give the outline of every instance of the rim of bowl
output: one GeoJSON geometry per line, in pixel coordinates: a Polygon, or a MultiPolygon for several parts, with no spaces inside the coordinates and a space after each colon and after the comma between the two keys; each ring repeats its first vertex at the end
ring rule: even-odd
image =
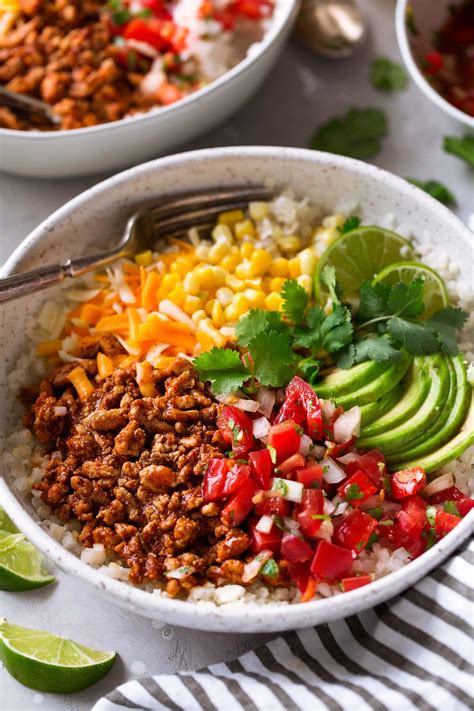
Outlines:
{"type": "Polygon", "coordinates": [[[240,62],[206,86],[178,101],[168,106],[154,108],[147,112],[137,114],[133,116],[92,126],[69,130],[62,129],[57,131],[42,131],[36,130],[24,131],[13,129],[0,128],[0,138],[22,138],[29,141],[51,141],[79,137],[105,131],[117,131],[125,126],[154,121],[158,117],[162,115],[169,115],[189,106],[193,101],[197,101],[219,90],[223,84],[250,70],[254,62],[267,53],[274,42],[296,16],[299,5],[299,0],[276,0],[276,7],[277,11],[269,28],[260,42],[256,43],[257,49],[244,57],[240,62]]]}
{"type": "MultiPolygon", "coordinates": [[[[7,512],[22,531],[63,571],[77,576],[92,586],[109,594],[137,613],[153,618],[172,614],[180,625],[198,629],[206,629],[206,621],[216,631],[242,632],[277,631],[308,626],[313,616],[319,620],[331,621],[372,606],[401,592],[442,561],[469,536],[474,520],[474,512],[469,513],[454,530],[416,560],[362,588],[333,597],[312,601],[304,604],[282,605],[275,604],[245,605],[229,610],[226,606],[209,606],[153,594],[113,578],[85,563],[55,540],[31,515],[0,474],[0,497],[7,512]],[[243,617],[253,622],[250,629],[241,629],[243,617]]],[[[40,242],[54,224],[87,202],[91,197],[105,193],[139,175],[168,166],[178,166],[212,159],[216,161],[251,158],[295,159],[323,166],[333,166],[388,185],[410,199],[414,199],[423,207],[449,223],[469,245],[470,231],[450,210],[420,189],[388,171],[354,159],[306,149],[253,146],[197,150],[157,159],[126,170],[88,189],[58,209],[35,229],[16,249],[2,269],[2,276],[9,274],[36,243],[40,242]]]]}
{"type": "Polygon", "coordinates": [[[474,118],[454,106],[441,96],[430,84],[424,76],[415,60],[409,43],[406,23],[405,19],[407,6],[411,0],[398,0],[395,15],[395,22],[396,32],[399,48],[404,62],[412,78],[425,95],[443,111],[464,124],[467,128],[474,128],[474,118]]]}

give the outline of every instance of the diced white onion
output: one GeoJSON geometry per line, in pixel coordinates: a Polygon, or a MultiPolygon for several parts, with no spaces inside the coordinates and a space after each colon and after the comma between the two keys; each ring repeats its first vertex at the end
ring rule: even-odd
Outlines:
{"type": "Polygon", "coordinates": [[[141,353],[141,348],[139,347],[133,347],[128,344],[126,340],[116,334],[115,335],[116,338],[122,346],[127,352],[128,353],[133,356],[137,356],[141,353]]]}
{"type": "Polygon", "coordinates": [[[153,365],[161,354],[165,350],[169,347],[169,344],[161,343],[157,343],[152,346],[149,350],[146,356],[146,360],[153,365]]]}
{"type": "Polygon", "coordinates": [[[293,535],[298,535],[300,526],[299,522],[298,522],[293,519],[289,517],[284,517],[283,519],[283,523],[287,531],[293,535]]]}
{"type": "Polygon", "coordinates": [[[100,293],[100,289],[70,289],[65,292],[66,297],[71,301],[80,302],[85,302],[90,300],[94,298],[100,293]]]}
{"type": "Polygon", "coordinates": [[[277,477],[273,479],[272,486],[272,492],[284,499],[296,503],[300,503],[302,500],[303,491],[304,487],[302,483],[291,480],[277,477]],[[286,489],[285,495],[278,490],[279,483],[282,489],[286,489]]]}
{"type": "Polygon", "coordinates": [[[324,501],[323,513],[326,515],[330,515],[334,512],[336,507],[335,506],[331,501],[325,498],[324,501]]]}
{"type": "Polygon", "coordinates": [[[255,527],[259,532],[264,533],[270,533],[274,523],[272,517],[268,515],[263,515],[258,522],[255,527]]]}
{"type": "Polygon", "coordinates": [[[327,448],[321,445],[314,445],[312,449],[311,450],[311,456],[315,458],[317,461],[321,461],[324,457],[327,450],[327,448]]]}
{"type": "Polygon", "coordinates": [[[319,529],[315,534],[316,537],[330,542],[334,533],[334,525],[330,519],[323,520],[319,529]]]}
{"type": "Polygon", "coordinates": [[[299,453],[303,456],[306,457],[309,453],[313,446],[313,440],[307,435],[302,433],[300,441],[299,453]]]}
{"type": "Polygon", "coordinates": [[[192,320],[180,307],[175,304],[170,300],[165,299],[160,302],[158,308],[159,312],[163,314],[180,323],[187,325],[192,332],[196,331],[196,324],[192,320]]]}
{"type": "Polygon", "coordinates": [[[195,569],[190,566],[182,566],[174,570],[167,571],[165,574],[167,578],[171,578],[179,580],[184,578],[194,573],[195,569]]]}
{"type": "Polygon", "coordinates": [[[63,406],[56,406],[53,411],[55,416],[65,416],[67,413],[67,408],[63,406]]]}
{"type": "Polygon", "coordinates": [[[336,516],[342,515],[347,509],[349,505],[347,502],[340,502],[335,508],[333,515],[336,516]]]}
{"type": "Polygon", "coordinates": [[[354,406],[349,410],[341,414],[334,423],[334,438],[337,443],[343,443],[349,441],[351,438],[360,434],[361,420],[361,411],[359,406],[354,406]]]}
{"type": "Polygon", "coordinates": [[[253,421],[252,425],[253,427],[253,434],[256,439],[260,439],[267,436],[271,425],[269,421],[266,417],[260,417],[253,421]]]}
{"type": "Polygon", "coordinates": [[[348,453],[342,456],[337,458],[337,461],[343,463],[341,464],[346,465],[352,462],[357,461],[360,457],[360,455],[359,455],[354,452],[348,452],[348,453]]]}
{"type": "Polygon", "coordinates": [[[330,484],[334,484],[338,483],[344,479],[346,475],[343,469],[333,460],[329,457],[325,457],[323,464],[323,468],[324,472],[323,477],[326,482],[330,484]]]}
{"type": "Polygon", "coordinates": [[[122,302],[128,304],[134,304],[136,300],[135,296],[129,286],[126,284],[122,268],[120,265],[111,269],[106,269],[107,276],[108,276],[112,287],[119,296],[122,302]]]}
{"type": "Polygon", "coordinates": [[[336,408],[335,403],[330,400],[324,400],[322,404],[322,413],[325,420],[328,421],[330,420],[334,413],[336,408]]]}
{"type": "Polygon", "coordinates": [[[423,490],[423,495],[429,497],[439,492],[449,488],[453,487],[455,483],[453,474],[450,471],[436,478],[427,485],[423,490]]]}
{"type": "Polygon", "coordinates": [[[63,362],[68,363],[73,363],[79,360],[80,359],[76,356],[72,355],[66,351],[64,350],[58,350],[58,355],[63,362]]]}
{"type": "Polygon", "coordinates": [[[250,412],[255,413],[258,409],[258,404],[255,400],[247,399],[237,398],[232,400],[232,404],[237,408],[241,410],[246,412],[250,412]]]}
{"type": "Polygon", "coordinates": [[[262,387],[257,394],[256,398],[259,403],[259,411],[267,417],[271,416],[273,408],[275,404],[276,397],[275,392],[267,388],[262,387]]]}
{"type": "Polygon", "coordinates": [[[263,550],[253,559],[249,563],[245,564],[243,571],[242,580],[245,583],[249,582],[255,578],[266,561],[270,559],[273,555],[272,551],[268,550],[263,550]]]}

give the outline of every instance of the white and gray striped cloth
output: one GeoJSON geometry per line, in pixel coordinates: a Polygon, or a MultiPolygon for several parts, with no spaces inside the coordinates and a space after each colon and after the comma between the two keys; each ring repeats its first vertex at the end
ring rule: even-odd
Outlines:
{"type": "Polygon", "coordinates": [[[128,709],[169,709],[175,711],[299,711],[467,711],[474,708],[473,653],[473,618],[474,542],[468,542],[444,564],[403,594],[373,609],[337,622],[285,634],[229,663],[216,664],[197,671],[150,677],[125,683],[97,702],[92,711],[124,711],[128,709]]]}

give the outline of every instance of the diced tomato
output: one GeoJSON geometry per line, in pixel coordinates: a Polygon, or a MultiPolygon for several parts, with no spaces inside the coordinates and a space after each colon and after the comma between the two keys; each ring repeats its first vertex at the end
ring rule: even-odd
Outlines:
{"type": "Polygon", "coordinates": [[[277,463],[281,462],[298,452],[300,446],[301,438],[298,433],[296,424],[292,419],[275,425],[270,428],[268,436],[268,444],[276,450],[276,459],[277,463]]]}
{"type": "Polygon", "coordinates": [[[346,515],[336,527],[334,534],[334,541],[345,548],[350,549],[358,553],[366,547],[372,534],[378,525],[378,521],[366,513],[359,510],[354,510],[346,515]]]}
{"type": "Polygon", "coordinates": [[[357,470],[361,470],[368,475],[376,486],[380,485],[382,475],[385,468],[385,459],[382,453],[378,449],[374,449],[358,456],[358,458],[346,465],[345,469],[348,476],[354,474],[357,470]]]}
{"type": "Polygon", "coordinates": [[[451,531],[460,523],[462,519],[454,514],[448,513],[442,510],[437,512],[435,519],[435,533],[437,538],[441,538],[448,534],[451,531]]]}
{"type": "Polygon", "coordinates": [[[298,588],[302,595],[306,591],[309,581],[311,577],[310,568],[310,563],[311,562],[307,561],[302,563],[294,563],[288,562],[288,570],[291,578],[298,588]]]}
{"type": "Polygon", "coordinates": [[[235,12],[253,20],[257,20],[270,15],[272,5],[268,0],[234,0],[235,12]]]}
{"type": "Polygon", "coordinates": [[[271,497],[269,498],[265,498],[263,501],[256,505],[255,510],[259,516],[266,515],[275,515],[283,517],[289,517],[292,510],[292,503],[280,497],[271,497]]]}
{"type": "Polygon", "coordinates": [[[286,398],[274,420],[274,425],[290,420],[301,426],[305,422],[306,416],[306,411],[301,401],[300,401],[295,392],[291,395],[288,394],[288,387],[286,393],[286,398]]]}
{"type": "Polygon", "coordinates": [[[426,551],[427,539],[421,536],[417,538],[413,538],[413,537],[404,533],[397,520],[395,523],[389,526],[380,527],[381,534],[383,531],[383,536],[394,549],[405,548],[414,559],[426,551]]]}
{"type": "Polygon", "coordinates": [[[243,464],[236,463],[229,470],[225,479],[223,490],[223,495],[228,496],[236,492],[244,482],[248,480],[250,476],[251,470],[250,466],[243,464]]]}
{"type": "Polygon", "coordinates": [[[425,470],[421,467],[413,467],[413,468],[396,472],[391,477],[391,484],[393,496],[396,499],[401,499],[418,493],[426,484],[426,477],[425,470]]]}
{"type": "Polygon", "coordinates": [[[259,519],[254,517],[250,523],[249,528],[252,541],[252,553],[257,554],[263,550],[270,550],[274,553],[278,554],[280,550],[282,538],[282,531],[278,527],[274,525],[269,533],[264,533],[255,529],[259,519]]]}
{"type": "Polygon", "coordinates": [[[296,404],[301,404],[304,408],[306,424],[305,428],[307,435],[316,440],[323,440],[323,421],[320,401],[312,387],[296,375],[290,382],[286,390],[286,397],[296,404]]]}
{"type": "Polygon", "coordinates": [[[327,455],[334,459],[336,459],[344,455],[353,447],[356,442],[356,437],[352,437],[352,438],[343,443],[339,444],[332,444],[327,451],[327,455]]]}
{"type": "Polygon", "coordinates": [[[440,72],[443,67],[443,56],[439,51],[434,51],[426,54],[424,58],[424,62],[425,70],[429,75],[434,75],[440,72]]]}
{"type": "Polygon", "coordinates": [[[356,508],[362,504],[371,496],[377,492],[377,488],[367,474],[360,470],[358,470],[341,484],[338,488],[338,495],[356,508]]]}
{"type": "Polygon", "coordinates": [[[236,20],[235,15],[229,10],[222,9],[224,10],[216,10],[214,13],[214,19],[221,24],[226,31],[230,31],[234,29],[236,20]]]}
{"type": "Polygon", "coordinates": [[[264,491],[270,489],[270,482],[273,471],[273,467],[269,450],[265,448],[248,454],[254,478],[264,491]]]}
{"type": "Polygon", "coordinates": [[[301,602],[308,602],[314,598],[316,591],[317,582],[315,578],[311,576],[308,581],[306,588],[302,594],[301,598],[301,602]]]}
{"type": "Polygon", "coordinates": [[[315,575],[332,580],[346,577],[352,568],[354,557],[351,551],[329,542],[321,540],[318,545],[317,549],[311,564],[311,572],[315,575]]]}
{"type": "Polygon", "coordinates": [[[278,467],[280,473],[285,474],[294,470],[298,468],[304,467],[305,463],[306,463],[304,457],[298,453],[293,455],[279,464],[278,467]]]}
{"type": "Polygon", "coordinates": [[[164,82],[159,88],[157,93],[157,97],[161,104],[165,106],[172,104],[179,100],[183,97],[183,91],[174,84],[170,82],[164,82]]]}
{"type": "Polygon", "coordinates": [[[413,539],[420,537],[421,533],[427,522],[426,515],[426,504],[421,497],[415,495],[403,501],[402,506],[402,510],[398,511],[395,517],[402,533],[413,539]]]}
{"type": "Polygon", "coordinates": [[[313,554],[313,550],[301,537],[293,535],[289,533],[285,533],[282,538],[281,547],[281,554],[283,558],[293,563],[303,562],[310,559],[313,554]]]}
{"type": "Polygon", "coordinates": [[[307,488],[322,488],[323,474],[324,470],[321,464],[314,462],[296,471],[297,480],[307,488]]]}
{"type": "Polygon", "coordinates": [[[165,29],[166,21],[154,17],[146,18],[135,17],[125,27],[122,34],[125,39],[130,40],[134,40],[146,43],[159,51],[166,49],[170,44],[169,39],[165,37],[163,33],[165,29]]]}
{"type": "Polygon", "coordinates": [[[252,421],[244,412],[235,407],[227,404],[223,408],[217,419],[217,424],[225,442],[232,446],[233,453],[239,458],[251,450],[254,444],[252,421]]]}
{"type": "Polygon", "coordinates": [[[439,503],[443,503],[447,501],[454,501],[462,517],[467,515],[474,507],[474,499],[471,499],[458,489],[458,488],[454,486],[433,495],[429,498],[430,503],[436,504],[439,503]]]}
{"type": "Polygon", "coordinates": [[[303,491],[302,502],[295,507],[296,519],[300,525],[301,530],[304,535],[310,538],[316,538],[323,519],[317,517],[323,516],[324,508],[324,495],[321,489],[306,489],[303,491]]]}
{"type": "Polygon", "coordinates": [[[203,497],[205,502],[215,501],[224,497],[224,487],[229,468],[229,460],[217,458],[209,460],[208,465],[203,478],[203,497]]]}
{"type": "Polygon", "coordinates": [[[373,582],[374,579],[372,575],[360,575],[351,577],[343,578],[341,582],[341,586],[344,592],[348,592],[355,589],[359,588],[373,582]]]}
{"type": "Polygon", "coordinates": [[[140,4],[143,9],[147,9],[151,11],[155,17],[162,19],[170,19],[173,17],[163,4],[162,0],[140,0],[140,4]]]}
{"type": "Polygon", "coordinates": [[[256,489],[255,483],[251,480],[247,479],[229,501],[221,513],[222,519],[229,525],[238,526],[250,512],[253,508],[252,499],[255,493],[256,489]]]}

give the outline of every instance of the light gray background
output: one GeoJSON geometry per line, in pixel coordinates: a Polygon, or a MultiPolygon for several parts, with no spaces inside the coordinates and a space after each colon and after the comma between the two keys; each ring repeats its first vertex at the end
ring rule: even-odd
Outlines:
{"type": "MultiPolygon", "coordinates": [[[[441,147],[443,135],[462,133],[462,128],[430,103],[412,82],[408,90],[387,96],[373,89],[368,80],[370,61],[383,55],[399,60],[393,21],[395,2],[391,0],[364,0],[371,21],[371,34],[367,45],[353,58],[337,62],[317,58],[293,42],[289,45],[271,76],[255,98],[228,123],[185,146],[183,150],[210,146],[260,144],[307,147],[315,128],[331,116],[342,113],[352,106],[378,106],[384,108],[390,119],[390,131],[374,163],[402,176],[439,179],[446,183],[458,198],[457,214],[466,222],[474,217],[474,173],[461,161],[444,153],[441,147]]],[[[180,669],[191,669],[233,658],[265,639],[265,635],[228,635],[191,631],[147,620],[115,607],[84,584],[57,571],[58,584],[36,592],[12,594],[0,592],[0,614],[22,625],[48,629],[99,648],[117,650],[121,657],[107,678],[91,689],[69,697],[38,694],[17,684],[4,670],[0,670],[0,710],[11,711],[72,709],[82,711],[90,708],[98,697],[136,674],[170,672],[180,669]]],[[[25,236],[54,210],[82,191],[107,176],[97,176],[57,181],[44,181],[1,175],[0,183],[0,262],[4,261],[25,236]]]]}

